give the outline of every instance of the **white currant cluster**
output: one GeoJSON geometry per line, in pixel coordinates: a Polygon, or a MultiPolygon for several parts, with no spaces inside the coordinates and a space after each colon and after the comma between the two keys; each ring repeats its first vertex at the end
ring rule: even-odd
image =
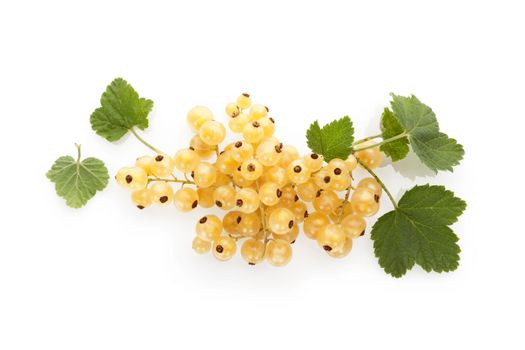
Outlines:
{"type": "Polygon", "coordinates": [[[366,227],[365,217],[373,215],[378,211],[382,188],[374,178],[364,178],[354,187],[353,173],[360,163],[371,169],[380,165],[384,157],[377,146],[356,152],[347,159],[333,159],[326,163],[321,155],[313,153],[302,157],[294,146],[282,144],[274,135],[275,125],[267,107],[252,103],[249,94],[241,94],[235,103],[229,103],[226,107],[229,130],[243,136],[238,141],[228,144],[222,150],[218,147],[226,137],[226,127],[214,119],[212,112],[206,107],[198,106],[188,111],[187,122],[195,133],[187,148],[179,150],[174,156],[160,153],[154,156],[144,156],[137,159],[135,166],[120,169],[116,177],[117,183],[132,191],[132,201],[141,210],[153,204],[164,206],[174,203],[180,211],[187,212],[199,206],[206,208],[215,206],[227,212],[222,219],[215,215],[207,215],[198,220],[193,245],[195,251],[202,254],[211,251],[218,260],[226,261],[236,254],[238,241],[242,241],[239,253],[251,265],[267,260],[273,266],[284,266],[292,259],[292,245],[298,236],[301,222],[305,236],[314,240],[328,255],[338,258],[345,257],[352,249],[353,240],[364,234],[366,227]],[[175,169],[184,174],[184,179],[177,178],[173,173],[175,169]],[[174,192],[173,185],[181,186],[174,192]]]}

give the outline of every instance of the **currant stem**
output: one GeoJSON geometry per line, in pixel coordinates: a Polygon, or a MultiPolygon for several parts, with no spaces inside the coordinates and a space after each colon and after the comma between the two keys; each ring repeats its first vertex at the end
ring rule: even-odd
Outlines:
{"type": "MultiPolygon", "coordinates": [[[[264,237],[263,241],[264,247],[263,258],[265,255],[266,251],[266,247],[269,239],[268,238],[268,230],[266,226],[266,222],[264,206],[261,202],[259,206],[262,226],[264,234],[264,237]]],[[[257,190],[259,190],[259,182],[257,182],[257,190]]]]}
{"type": "Polygon", "coordinates": [[[395,136],[384,140],[378,143],[372,144],[373,145],[368,145],[361,147],[354,147],[353,150],[355,151],[359,151],[372,148],[378,147],[380,146],[394,141],[405,137],[409,134],[407,134],[406,132],[404,132],[395,136]]]}
{"type": "Polygon", "coordinates": [[[358,140],[355,143],[354,141],[354,145],[355,145],[371,140],[378,138],[381,138],[382,136],[382,134],[377,134],[379,135],[375,135],[371,136],[358,140]]]}
{"type": "Polygon", "coordinates": [[[164,153],[149,143],[141,137],[133,127],[129,129],[129,130],[137,139],[147,147],[159,154],[164,153]]]}
{"type": "Polygon", "coordinates": [[[80,163],[81,155],[81,145],[76,143],[75,144],[75,145],[77,149],[77,163],[80,163]]]}
{"type": "Polygon", "coordinates": [[[375,172],[358,159],[357,160],[357,161],[370,175],[374,177],[374,178],[381,186],[385,192],[388,196],[394,207],[395,208],[397,209],[397,204],[392,195],[386,186],[376,174],[375,172]]]}
{"type": "Polygon", "coordinates": [[[148,179],[148,183],[158,181],[171,182],[175,183],[188,184],[195,184],[193,181],[177,179],[178,178],[171,179],[155,178],[151,178],[153,179],[148,179]]]}
{"type": "Polygon", "coordinates": [[[344,206],[347,201],[348,203],[349,195],[350,197],[350,192],[353,187],[351,186],[349,186],[346,191],[344,199],[342,205],[340,206],[337,220],[337,224],[341,222],[344,211],[344,206]]]}

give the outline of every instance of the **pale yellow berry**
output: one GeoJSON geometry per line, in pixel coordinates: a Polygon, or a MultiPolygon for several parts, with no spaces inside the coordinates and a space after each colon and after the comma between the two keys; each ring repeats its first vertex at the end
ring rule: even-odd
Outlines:
{"type": "Polygon", "coordinates": [[[207,121],[213,120],[213,115],[210,109],[206,107],[202,106],[196,106],[189,111],[187,115],[187,121],[191,129],[195,132],[199,132],[200,127],[207,121]]]}

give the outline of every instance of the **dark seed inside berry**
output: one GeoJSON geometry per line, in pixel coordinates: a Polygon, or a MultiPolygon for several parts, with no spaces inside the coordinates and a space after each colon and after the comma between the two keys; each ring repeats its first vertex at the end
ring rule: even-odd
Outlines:
{"type": "Polygon", "coordinates": [[[309,216],[308,211],[305,210],[304,214],[304,218],[307,218],[309,216]]]}
{"type": "Polygon", "coordinates": [[[146,208],[145,207],[141,205],[137,205],[137,208],[142,210],[142,209],[146,208]]]}
{"type": "Polygon", "coordinates": [[[241,166],[238,166],[237,170],[240,171],[241,171],[241,166]]]}
{"type": "Polygon", "coordinates": [[[300,173],[302,169],[300,166],[295,166],[293,170],[294,170],[295,173],[300,173]]]}
{"type": "Polygon", "coordinates": [[[255,171],[255,165],[250,163],[247,167],[247,169],[250,173],[251,172],[255,171]]]}
{"type": "Polygon", "coordinates": [[[207,223],[207,217],[205,216],[203,217],[199,220],[199,223],[204,224],[206,221],[207,223]]]}
{"type": "Polygon", "coordinates": [[[329,251],[333,250],[331,249],[333,248],[327,245],[323,246],[323,248],[324,250],[329,252],[329,251]]]}
{"type": "Polygon", "coordinates": [[[325,176],[323,179],[323,180],[325,183],[329,183],[331,180],[330,176],[325,176]]]}
{"type": "Polygon", "coordinates": [[[375,199],[376,203],[378,203],[380,198],[376,193],[374,196],[374,201],[375,199]]]}
{"type": "Polygon", "coordinates": [[[126,175],[125,180],[128,184],[132,182],[133,178],[131,175],[126,175]]]}
{"type": "Polygon", "coordinates": [[[216,247],[216,251],[219,253],[221,253],[225,250],[224,249],[221,245],[217,245],[216,247]]]}
{"type": "Polygon", "coordinates": [[[277,189],[276,192],[277,197],[280,198],[282,195],[282,191],[279,189],[277,189]]]}
{"type": "Polygon", "coordinates": [[[196,199],[192,204],[192,208],[196,208],[198,204],[198,202],[196,199]]]}
{"type": "Polygon", "coordinates": [[[253,127],[257,127],[256,128],[260,127],[260,123],[256,121],[255,121],[252,123],[253,127]]]}
{"type": "Polygon", "coordinates": [[[292,220],[290,220],[288,226],[290,229],[294,226],[294,221],[292,220]]]}
{"type": "Polygon", "coordinates": [[[334,174],[336,175],[340,175],[342,172],[343,171],[339,168],[335,168],[334,170],[334,174]]]}
{"type": "Polygon", "coordinates": [[[298,195],[295,195],[294,200],[294,201],[298,201],[299,199],[298,195]]]}
{"type": "Polygon", "coordinates": [[[322,190],[319,190],[318,192],[317,190],[316,197],[320,197],[320,196],[322,192],[322,190]]]}
{"type": "Polygon", "coordinates": [[[319,158],[318,154],[312,153],[311,156],[312,159],[318,159],[319,158]]]}
{"type": "Polygon", "coordinates": [[[235,143],[235,147],[238,148],[240,148],[242,146],[242,142],[240,141],[239,141],[235,143]]]}
{"type": "Polygon", "coordinates": [[[168,198],[168,196],[161,196],[159,199],[160,202],[163,203],[167,202],[168,198]]]}
{"type": "Polygon", "coordinates": [[[242,217],[240,216],[239,215],[236,219],[237,224],[240,224],[241,220],[242,222],[242,217]]]}
{"type": "Polygon", "coordinates": [[[218,201],[215,201],[216,206],[218,207],[222,207],[222,203],[221,202],[217,200],[218,201]]]}
{"type": "Polygon", "coordinates": [[[159,162],[163,160],[165,158],[161,155],[157,155],[155,158],[155,160],[159,162]]]}
{"type": "Polygon", "coordinates": [[[236,202],[236,204],[239,208],[240,207],[243,205],[243,201],[242,199],[238,199],[236,202]]]}

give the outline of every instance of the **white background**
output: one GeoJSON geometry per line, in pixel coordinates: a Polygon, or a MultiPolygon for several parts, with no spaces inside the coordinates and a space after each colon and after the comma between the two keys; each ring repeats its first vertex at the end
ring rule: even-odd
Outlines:
{"type": "MultiPolygon", "coordinates": [[[[366,349],[523,348],[524,297],[522,153],[525,68],[523,7],[521,1],[379,1],[259,2],[237,1],[136,2],[129,1],[2,1],[0,5],[1,196],[0,209],[0,349],[167,349],[182,348],[269,349],[323,347],[366,349]],[[184,121],[186,111],[195,104],[209,105],[224,122],[223,107],[241,92],[250,92],[255,100],[268,105],[278,125],[277,137],[307,152],[304,132],[315,118],[324,123],[347,114],[353,119],[358,138],[377,132],[380,112],[390,99],[388,93],[415,94],[436,111],[442,129],[465,145],[466,157],[454,172],[431,177],[415,160],[406,160],[392,168],[388,163],[378,171],[397,196],[416,183],[444,184],[468,202],[468,209],[453,228],[460,235],[461,266],[454,274],[428,274],[416,267],[401,279],[392,279],[378,266],[368,235],[357,241],[348,259],[333,261],[303,236],[294,247],[294,259],[288,267],[247,266],[238,255],[229,263],[220,263],[211,256],[197,256],[191,249],[194,223],[206,210],[184,215],[171,208],[136,211],[125,192],[113,182],[80,211],[66,207],[44,175],[56,157],[75,153],[74,142],[83,143],[84,155],[104,158],[111,173],[148,151],[131,137],[113,145],[91,132],[89,118],[107,84],[117,75],[125,78],[143,95],[156,101],[146,137],[161,148],[174,151],[186,146],[191,134],[184,121]]],[[[391,209],[385,197],[383,211],[391,209]]]]}

